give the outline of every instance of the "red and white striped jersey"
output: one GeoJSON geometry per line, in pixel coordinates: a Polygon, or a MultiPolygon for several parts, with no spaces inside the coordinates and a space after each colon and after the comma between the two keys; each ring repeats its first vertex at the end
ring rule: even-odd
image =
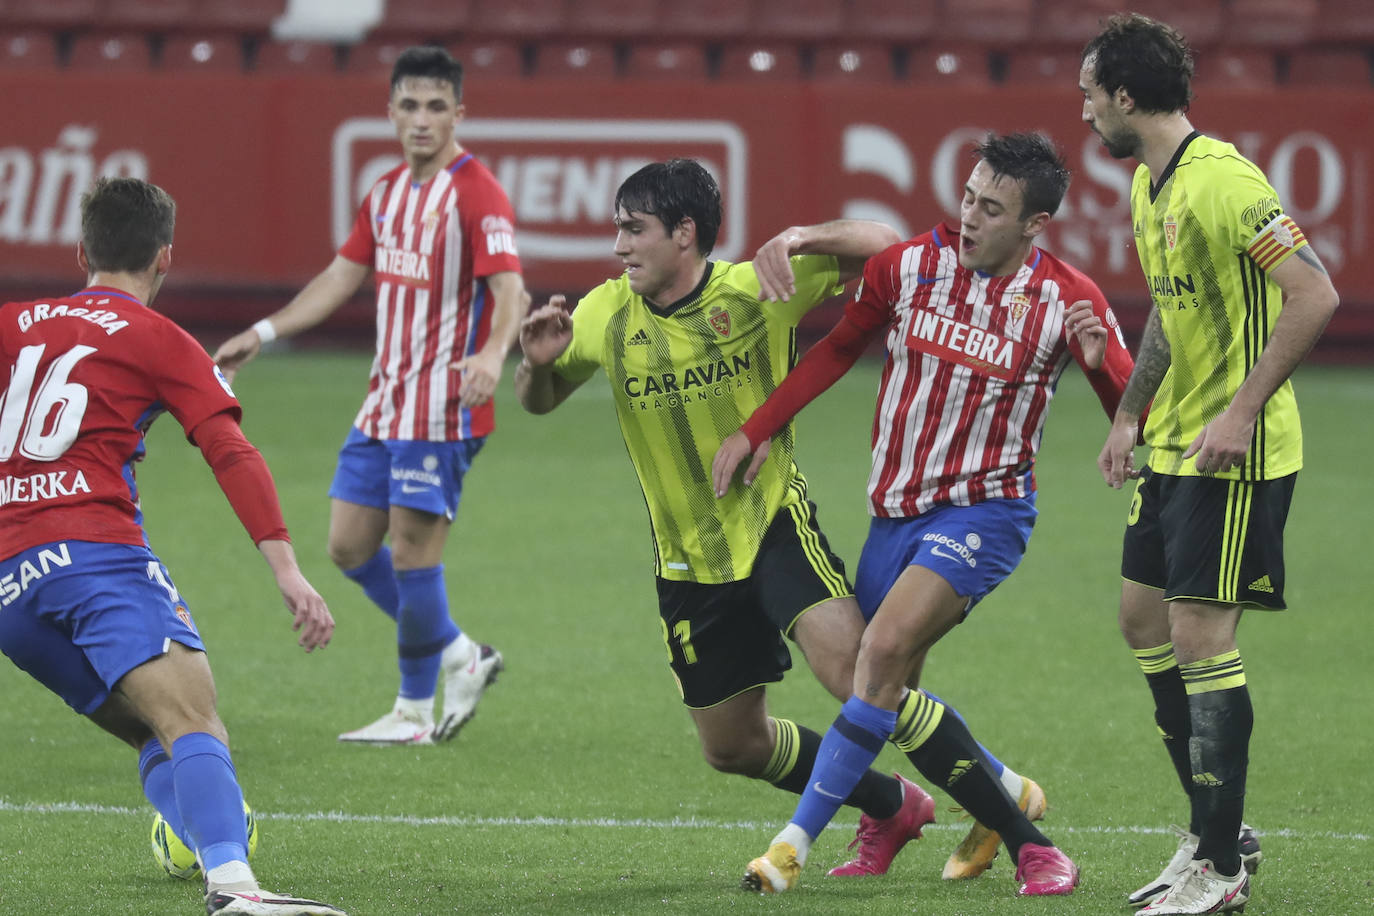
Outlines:
{"type": "Polygon", "coordinates": [[[425,183],[414,183],[404,163],[381,177],[362,204],[350,236],[338,252],[344,258],[373,267],[377,294],[377,343],[367,394],[354,425],[368,436],[379,439],[449,441],[486,436],[494,426],[493,402],[469,410],[458,405],[462,374],[452,365],[481,349],[489,335],[494,304],[485,279],[495,273],[521,270],[514,239],[514,215],[507,197],[489,170],[466,151],[425,183]]]}
{"type": "Polygon", "coordinates": [[[1034,490],[1033,463],[1054,389],[1071,356],[1083,362],[1078,342],[1066,340],[1064,314],[1070,304],[1087,298],[1110,333],[1103,367],[1087,374],[1109,414],[1114,412],[1133,365],[1115,318],[1098,287],[1081,272],[1036,247],[1015,275],[992,277],[966,269],[958,264],[959,238],[953,227],[942,226],[893,247],[867,262],[858,296],[845,308],[848,319],[870,331],[886,326],[887,358],[881,380],[872,433],[873,462],[868,487],[871,514],[881,517],[913,517],[942,504],[970,505],[991,498],[1021,498],[1034,490]]]}

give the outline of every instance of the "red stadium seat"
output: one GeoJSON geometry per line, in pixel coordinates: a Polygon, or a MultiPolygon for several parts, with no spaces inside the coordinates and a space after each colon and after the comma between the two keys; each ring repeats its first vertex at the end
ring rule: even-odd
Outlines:
{"type": "Polygon", "coordinates": [[[796,46],[790,43],[770,43],[755,42],[728,45],[722,51],[718,76],[721,80],[798,80],[803,78],[800,55],[796,46]]]}
{"type": "Polygon", "coordinates": [[[1009,51],[1007,59],[1007,68],[1004,82],[1009,86],[1035,84],[1068,88],[1076,87],[1081,65],[1081,56],[1079,51],[1067,49],[1049,49],[1022,48],[1009,51]]]}
{"type": "Polygon", "coordinates": [[[511,41],[494,40],[476,40],[459,44],[449,49],[464,66],[465,76],[475,74],[485,77],[506,79],[523,77],[525,73],[524,54],[519,44],[511,41]]]}
{"type": "Polygon", "coordinates": [[[1368,43],[1374,41],[1374,4],[1366,0],[1319,0],[1317,23],[1314,29],[1315,40],[1332,43],[1368,43]]]}
{"type": "Polygon", "coordinates": [[[1010,46],[1024,41],[1030,36],[1033,17],[1033,0],[942,0],[939,17],[935,24],[934,37],[945,40],[978,42],[987,45],[1010,46]]]}
{"type": "Polygon", "coordinates": [[[702,45],[692,42],[660,43],[647,43],[635,42],[630,47],[625,66],[625,76],[632,80],[661,79],[704,80],[709,72],[706,54],[702,45]]]}
{"type": "Polygon", "coordinates": [[[545,41],[538,46],[534,73],[541,77],[562,79],[573,78],[590,78],[613,79],[617,74],[616,50],[609,42],[601,41],[545,41]]]}
{"type": "Polygon", "coordinates": [[[54,70],[58,62],[56,40],[52,32],[45,30],[29,30],[0,34],[0,70],[10,71],[23,70],[54,70]]]}
{"type": "Polygon", "coordinates": [[[987,49],[981,44],[934,43],[911,50],[907,63],[908,75],[914,82],[966,86],[987,86],[992,84],[987,49]]]}
{"type": "Polygon", "coordinates": [[[926,39],[933,32],[938,16],[934,2],[915,3],[910,0],[848,0],[847,9],[841,29],[843,33],[850,36],[891,42],[912,43],[926,39]]]}
{"type": "Polygon", "coordinates": [[[475,0],[469,25],[470,32],[477,35],[506,37],[517,40],[559,35],[565,30],[567,0],[475,0]]]}
{"type": "Polygon", "coordinates": [[[386,0],[383,17],[370,33],[370,37],[399,36],[450,37],[463,32],[471,23],[473,0],[386,0]]]}
{"type": "Polygon", "coordinates": [[[259,44],[253,72],[278,75],[286,74],[331,73],[338,69],[338,53],[335,45],[329,43],[300,40],[289,40],[285,41],[267,40],[259,44]]]}
{"type": "Polygon", "coordinates": [[[1190,0],[1186,4],[1166,0],[1040,0],[1034,27],[1034,37],[1041,42],[1066,44],[1079,49],[1099,32],[1107,17],[1117,12],[1134,11],[1167,23],[1182,33],[1193,47],[1205,46],[1218,40],[1222,31],[1226,0],[1190,0]]]}
{"type": "Polygon", "coordinates": [[[1270,51],[1252,48],[1217,47],[1209,49],[1198,55],[1193,83],[1194,90],[1202,92],[1209,88],[1241,88],[1262,89],[1275,87],[1276,81],[1276,59],[1270,51]]]}
{"type": "Polygon", "coordinates": [[[288,0],[233,0],[229,2],[222,0],[197,0],[197,9],[194,15],[194,24],[197,28],[216,31],[234,31],[251,34],[264,34],[269,31],[273,22],[284,14],[288,0]]]}
{"type": "Polygon", "coordinates": [[[840,32],[845,16],[843,4],[837,0],[756,0],[753,24],[751,35],[760,40],[815,40],[831,38],[840,32]]]}
{"type": "Polygon", "coordinates": [[[193,0],[105,0],[100,14],[88,24],[111,30],[176,31],[196,24],[195,15],[198,11],[193,0]]]}
{"type": "Polygon", "coordinates": [[[96,20],[103,5],[102,0],[7,0],[3,6],[3,16],[5,27],[27,27],[32,26],[65,29],[86,27],[96,20]]]}
{"type": "Polygon", "coordinates": [[[67,64],[72,70],[95,70],[109,72],[141,72],[151,69],[151,57],[149,43],[143,33],[88,33],[79,35],[73,40],[67,64]]]}
{"type": "Polygon", "coordinates": [[[1369,55],[1363,50],[1309,47],[1293,51],[1288,60],[1286,83],[1296,86],[1336,88],[1369,89],[1371,85],[1371,68],[1369,55]]]}
{"type": "Polygon", "coordinates": [[[660,22],[662,33],[665,37],[689,37],[725,41],[747,37],[751,32],[753,8],[753,0],[669,0],[660,10],[660,22]]]}
{"type": "Polygon", "coordinates": [[[243,42],[235,35],[205,35],[189,34],[170,36],[163,45],[160,62],[163,69],[183,71],[227,73],[238,73],[244,71],[243,42]]]}
{"type": "Polygon", "coordinates": [[[350,47],[347,52],[346,71],[360,73],[389,74],[400,54],[414,43],[409,40],[377,38],[365,40],[350,47]]]}
{"type": "Polygon", "coordinates": [[[840,82],[889,82],[894,79],[893,54],[890,46],[874,43],[849,42],[823,45],[816,48],[814,58],[814,77],[818,80],[840,82]]]}
{"type": "Polygon", "coordinates": [[[1317,0],[1231,0],[1227,13],[1224,29],[1227,41],[1239,45],[1253,45],[1294,47],[1302,45],[1311,38],[1316,24],[1317,0]]]}
{"type": "Polygon", "coordinates": [[[659,0],[570,0],[567,9],[566,32],[573,35],[629,39],[670,37],[659,33],[659,0]]]}

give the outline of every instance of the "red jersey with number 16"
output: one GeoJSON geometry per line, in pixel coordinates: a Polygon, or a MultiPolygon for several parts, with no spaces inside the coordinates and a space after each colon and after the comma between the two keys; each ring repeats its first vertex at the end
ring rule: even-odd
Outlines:
{"type": "Polygon", "coordinates": [[[1084,370],[1109,416],[1113,414],[1134,365],[1114,316],[1097,286],[1079,271],[1037,247],[1015,274],[989,277],[958,265],[959,233],[943,225],[907,242],[894,246],[867,262],[860,294],[845,308],[848,319],[874,334],[884,327],[888,356],[882,375],[872,434],[873,462],[868,486],[871,513],[880,517],[916,516],[940,504],[970,505],[986,499],[1023,497],[1035,488],[1031,471],[1054,388],[1071,357],[1083,363],[1078,341],[1066,339],[1065,312],[1076,301],[1086,299],[1109,332],[1104,362],[1098,370],[1084,370]]]}
{"type": "Polygon", "coordinates": [[[241,407],[206,351],[178,325],[120,290],[92,287],[72,296],[0,306],[0,458],[0,559],[40,544],[66,539],[146,545],[133,466],[144,455],[144,433],[159,414],[168,410],[187,431],[219,412],[229,412],[237,421],[241,407]]]}
{"type": "Polygon", "coordinates": [[[344,258],[373,267],[376,285],[376,350],[367,395],[354,424],[363,433],[375,439],[450,441],[486,436],[494,426],[493,401],[471,409],[460,407],[461,373],[452,365],[478,351],[488,341],[494,304],[485,278],[495,273],[521,270],[514,239],[513,211],[503,190],[489,170],[465,151],[426,182],[414,183],[404,163],[381,177],[362,204],[351,234],[339,251],[344,258]]]}

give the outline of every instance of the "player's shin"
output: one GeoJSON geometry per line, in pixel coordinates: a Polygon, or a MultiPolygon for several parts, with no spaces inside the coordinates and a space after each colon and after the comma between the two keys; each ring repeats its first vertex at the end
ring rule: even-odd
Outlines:
{"type": "Polygon", "coordinates": [[[206,733],[190,733],[175,740],[172,749],[173,778],[177,808],[190,840],[189,847],[198,851],[206,872],[231,862],[247,863],[248,843],[242,796],[228,748],[216,738],[206,733]]]}
{"type": "Polygon", "coordinates": [[[1238,650],[1183,665],[1181,669],[1189,694],[1193,735],[1189,742],[1195,796],[1202,821],[1196,858],[1212,860],[1219,874],[1234,875],[1240,868],[1240,852],[1237,838],[1243,818],[1243,805],[1248,765],[1248,746],[1253,724],[1253,711],[1238,650]]]}

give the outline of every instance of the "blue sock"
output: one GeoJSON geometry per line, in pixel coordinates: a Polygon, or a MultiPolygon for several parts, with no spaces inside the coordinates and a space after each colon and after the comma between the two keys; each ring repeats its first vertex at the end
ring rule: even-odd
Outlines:
{"type": "Polygon", "coordinates": [[[171,760],[157,738],[151,738],[141,749],[138,761],[140,778],[145,796],[159,813],[172,831],[188,848],[192,848],[177,806],[171,760]]]}
{"type": "Polygon", "coordinates": [[[197,850],[203,867],[206,871],[232,861],[247,862],[247,836],[242,794],[228,748],[216,738],[202,731],[183,735],[174,742],[171,757],[177,807],[189,838],[188,847],[197,850]]]}
{"type": "Polygon", "coordinates": [[[442,564],[430,568],[396,571],[395,578],[400,599],[400,612],[398,616],[398,652],[401,677],[400,696],[409,699],[425,699],[435,694],[442,650],[462,633],[449,615],[442,564]]]}
{"type": "Polygon", "coordinates": [[[851,793],[874,761],[897,724],[897,713],[871,705],[857,697],[850,697],[821,742],[809,785],[803,793],[792,820],[815,840],[851,793]]]}
{"type": "MultiPolygon", "coordinates": [[[[999,760],[979,742],[978,746],[994,775],[1000,779],[1005,769],[1005,765],[999,760]]],[[[924,688],[919,688],[932,700],[944,706],[947,712],[953,713],[955,717],[967,727],[967,723],[956,709],[948,703],[924,688]]]]}
{"type": "Polygon", "coordinates": [[[343,570],[346,576],[360,585],[367,596],[390,617],[394,620],[398,618],[400,603],[390,550],[384,544],[371,559],[352,570],[343,570]]]}

